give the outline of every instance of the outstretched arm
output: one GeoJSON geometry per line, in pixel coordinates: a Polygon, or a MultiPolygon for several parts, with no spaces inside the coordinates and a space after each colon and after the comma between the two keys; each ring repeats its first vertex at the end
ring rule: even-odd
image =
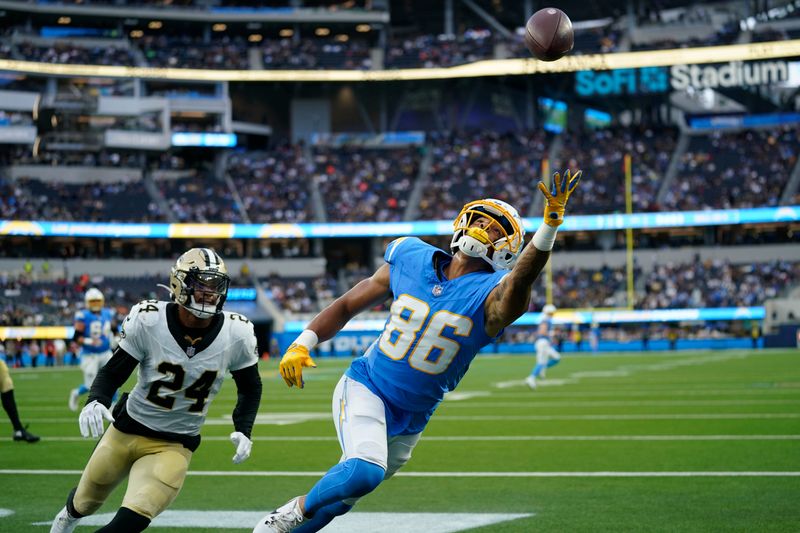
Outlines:
{"type": "Polygon", "coordinates": [[[318,343],[332,338],[344,327],[347,322],[361,312],[385,300],[391,295],[390,282],[390,268],[388,264],[384,264],[369,278],[361,281],[319,313],[289,347],[280,362],[279,370],[288,387],[295,386],[303,389],[302,368],[316,366],[309,353],[318,343]]]}
{"type": "Polygon", "coordinates": [[[369,278],[363,280],[357,284],[323,310],[308,324],[307,329],[313,331],[318,337],[317,342],[325,341],[333,337],[343,328],[345,324],[359,313],[384,301],[391,295],[390,284],[390,268],[388,264],[384,264],[369,278]]]}
{"type": "Polygon", "coordinates": [[[546,199],[544,221],[534,235],[529,245],[525,248],[511,271],[488,296],[485,305],[486,317],[485,330],[488,335],[494,337],[528,310],[532,285],[548,261],[555,239],[558,227],[563,222],[567,200],[579,183],[581,176],[580,170],[573,177],[568,169],[562,181],[560,173],[555,173],[550,192],[541,181],[539,187],[546,199]]]}

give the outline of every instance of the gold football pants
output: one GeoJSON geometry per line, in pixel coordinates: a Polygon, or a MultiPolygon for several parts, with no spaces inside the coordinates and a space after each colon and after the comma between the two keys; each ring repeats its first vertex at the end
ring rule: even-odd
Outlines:
{"type": "Polygon", "coordinates": [[[95,449],[82,475],[73,499],[74,508],[83,515],[90,515],[97,511],[118,483],[127,475],[129,479],[122,506],[152,520],[169,506],[178,494],[183,484],[191,458],[192,452],[180,444],[121,432],[112,426],[108,428],[95,449]]]}
{"type": "Polygon", "coordinates": [[[4,361],[0,360],[0,393],[4,393],[9,391],[13,389],[13,383],[11,379],[7,365],[4,361]]]}

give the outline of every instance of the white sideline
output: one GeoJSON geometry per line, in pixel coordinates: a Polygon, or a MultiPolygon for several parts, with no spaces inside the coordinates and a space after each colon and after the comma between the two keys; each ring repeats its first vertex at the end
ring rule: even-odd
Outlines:
{"type": "MultiPolygon", "coordinates": [[[[641,471],[586,471],[564,472],[447,472],[401,472],[394,475],[404,477],[441,478],[484,478],[502,477],[530,478],[589,477],[640,478],[685,477],[800,477],[800,471],[641,471]]],[[[187,475],[201,477],[320,477],[327,472],[321,471],[189,471],[187,475]]],[[[79,470],[52,470],[2,469],[0,475],[79,475],[83,472],[79,470]]]]}

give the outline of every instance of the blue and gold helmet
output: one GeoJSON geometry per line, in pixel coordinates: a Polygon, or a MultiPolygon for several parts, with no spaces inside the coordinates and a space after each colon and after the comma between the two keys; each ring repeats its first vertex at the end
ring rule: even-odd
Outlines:
{"type": "Polygon", "coordinates": [[[455,253],[459,251],[469,256],[482,258],[490,264],[496,270],[508,270],[513,267],[523,248],[525,233],[521,219],[516,209],[505,201],[489,198],[475,201],[466,204],[454,221],[454,233],[451,242],[451,251],[455,253]],[[474,221],[480,217],[486,217],[500,229],[501,237],[490,243],[486,229],[471,227],[474,221]]]}

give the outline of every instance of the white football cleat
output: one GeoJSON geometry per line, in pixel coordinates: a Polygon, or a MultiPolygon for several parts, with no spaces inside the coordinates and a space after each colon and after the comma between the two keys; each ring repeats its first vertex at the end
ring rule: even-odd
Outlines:
{"type": "Polygon", "coordinates": [[[69,515],[66,506],[55,516],[49,533],[71,533],[77,526],[81,518],[75,518],[69,515]]]}
{"type": "Polygon", "coordinates": [[[302,524],[306,519],[301,510],[299,504],[299,497],[296,497],[263,518],[261,520],[254,529],[252,533],[286,533],[290,532],[302,524]]]}
{"type": "Polygon", "coordinates": [[[78,389],[72,389],[70,393],[69,402],[68,401],[69,409],[74,412],[77,412],[79,404],[78,403],[79,396],[78,389]]]}
{"type": "Polygon", "coordinates": [[[530,375],[526,378],[525,382],[531,389],[535,389],[537,385],[535,377],[532,375],[530,375]]]}

